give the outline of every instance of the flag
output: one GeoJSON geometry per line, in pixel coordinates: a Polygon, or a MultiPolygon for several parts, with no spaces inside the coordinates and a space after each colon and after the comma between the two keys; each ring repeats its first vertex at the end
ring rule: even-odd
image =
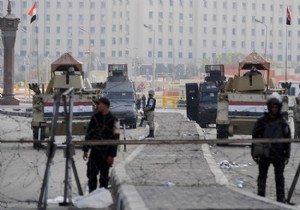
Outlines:
{"type": "Polygon", "coordinates": [[[286,23],[287,25],[291,25],[291,13],[289,7],[287,7],[287,14],[286,23]]]}
{"type": "Polygon", "coordinates": [[[28,14],[31,18],[30,23],[34,22],[36,19],[36,1],[34,4],[28,13],[28,14]]]}

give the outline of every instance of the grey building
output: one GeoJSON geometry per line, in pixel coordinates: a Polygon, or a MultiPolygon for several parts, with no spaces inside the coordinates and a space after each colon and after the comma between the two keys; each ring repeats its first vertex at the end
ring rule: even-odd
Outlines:
{"type": "MultiPolygon", "coordinates": [[[[137,74],[136,68],[143,64],[156,64],[156,73],[166,72],[172,73],[175,67],[180,67],[184,72],[191,66],[197,69],[203,61],[209,59],[212,64],[217,56],[224,56],[228,53],[239,53],[248,54],[255,51],[285,66],[286,57],[289,66],[296,65],[300,59],[300,30],[298,26],[300,22],[300,6],[299,1],[267,0],[263,1],[255,0],[62,0],[47,0],[37,1],[37,20],[30,25],[30,18],[27,14],[34,2],[26,0],[11,0],[13,13],[21,19],[19,26],[15,48],[16,60],[16,68],[32,68],[36,63],[48,65],[62,54],[70,51],[74,57],[84,62],[84,66],[87,71],[94,69],[106,69],[108,63],[129,63],[129,75],[137,74]],[[286,9],[288,5],[292,13],[292,25],[286,26],[286,9]]],[[[7,1],[3,0],[0,3],[0,16],[6,15],[7,1]]]]}

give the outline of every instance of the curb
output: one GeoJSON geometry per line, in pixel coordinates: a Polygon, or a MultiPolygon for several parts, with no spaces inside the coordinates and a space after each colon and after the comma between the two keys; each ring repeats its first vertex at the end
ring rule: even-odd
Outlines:
{"type": "Polygon", "coordinates": [[[30,112],[25,112],[9,111],[0,109],[0,114],[15,116],[28,117],[32,117],[32,113],[30,112]]]}

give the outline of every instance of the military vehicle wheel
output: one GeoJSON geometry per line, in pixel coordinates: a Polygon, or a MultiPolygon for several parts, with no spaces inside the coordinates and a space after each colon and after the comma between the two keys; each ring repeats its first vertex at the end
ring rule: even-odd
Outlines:
{"type": "MultiPolygon", "coordinates": [[[[216,126],[217,132],[217,139],[227,139],[229,135],[228,129],[228,125],[221,125],[217,124],[216,126]]],[[[219,146],[224,146],[229,144],[226,143],[224,144],[216,144],[219,146]]]]}
{"type": "Polygon", "coordinates": [[[201,128],[207,128],[207,124],[203,123],[201,123],[199,124],[201,128]]]}
{"type": "Polygon", "coordinates": [[[137,127],[137,126],[135,122],[132,126],[133,129],[136,129],[137,127]]]}

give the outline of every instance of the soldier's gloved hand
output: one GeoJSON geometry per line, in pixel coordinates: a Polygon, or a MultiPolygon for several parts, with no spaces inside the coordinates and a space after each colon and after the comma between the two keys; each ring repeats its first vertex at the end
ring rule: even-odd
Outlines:
{"type": "Polygon", "coordinates": [[[260,158],[258,157],[253,157],[253,160],[258,164],[259,164],[260,158]]]}

